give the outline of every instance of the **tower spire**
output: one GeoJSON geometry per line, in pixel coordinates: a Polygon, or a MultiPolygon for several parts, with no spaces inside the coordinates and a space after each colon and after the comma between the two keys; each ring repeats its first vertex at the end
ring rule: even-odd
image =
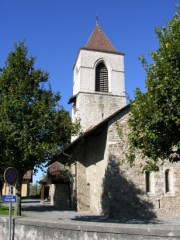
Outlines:
{"type": "Polygon", "coordinates": [[[85,48],[88,49],[101,51],[112,52],[116,52],[117,54],[117,51],[108,39],[106,35],[104,34],[99,25],[99,18],[97,14],[96,16],[96,25],[86,44],[85,48]]]}

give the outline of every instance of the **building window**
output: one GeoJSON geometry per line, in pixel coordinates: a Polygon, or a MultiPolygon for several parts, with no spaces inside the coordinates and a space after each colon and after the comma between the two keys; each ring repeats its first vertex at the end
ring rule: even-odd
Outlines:
{"type": "Polygon", "coordinates": [[[151,185],[150,176],[150,172],[145,172],[145,176],[146,186],[146,193],[152,192],[151,191],[151,185]]]}
{"type": "Polygon", "coordinates": [[[96,78],[95,91],[106,92],[108,92],[108,71],[104,63],[101,62],[96,68],[96,78]]]}
{"type": "Polygon", "coordinates": [[[169,169],[166,169],[165,174],[165,191],[166,193],[170,192],[170,173],[169,169]]]}

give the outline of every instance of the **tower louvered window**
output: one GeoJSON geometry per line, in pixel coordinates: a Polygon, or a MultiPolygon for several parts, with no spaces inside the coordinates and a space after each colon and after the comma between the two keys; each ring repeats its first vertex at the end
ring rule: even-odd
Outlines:
{"type": "Polygon", "coordinates": [[[108,92],[108,71],[104,63],[100,63],[96,68],[96,80],[95,91],[106,92],[108,92]]]}

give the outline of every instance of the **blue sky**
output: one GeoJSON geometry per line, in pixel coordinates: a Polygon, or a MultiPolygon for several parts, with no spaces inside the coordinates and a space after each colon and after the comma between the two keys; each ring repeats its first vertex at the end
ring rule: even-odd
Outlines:
{"type": "Polygon", "coordinates": [[[14,50],[14,43],[25,40],[25,44],[28,48],[29,55],[36,56],[36,67],[48,71],[50,76],[49,81],[54,92],[59,91],[62,97],[61,103],[67,111],[71,111],[71,107],[67,103],[72,94],[73,67],[79,48],[84,47],[95,26],[97,14],[99,18],[99,24],[102,29],[113,45],[119,51],[125,53],[125,71],[126,91],[133,100],[133,90],[138,86],[143,92],[145,88],[144,78],[145,80],[145,72],[138,58],[141,54],[148,60],[148,53],[157,50],[158,46],[158,42],[154,29],[158,27],[166,26],[167,21],[171,20],[175,12],[175,4],[180,4],[180,0],[0,0],[0,67],[3,67],[6,59],[10,51],[14,50]]]}

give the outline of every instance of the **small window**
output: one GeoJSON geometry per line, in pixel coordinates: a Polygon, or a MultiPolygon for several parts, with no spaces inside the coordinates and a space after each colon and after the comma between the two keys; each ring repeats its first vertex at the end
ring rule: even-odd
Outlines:
{"type": "Polygon", "coordinates": [[[146,186],[146,193],[152,192],[151,191],[151,187],[150,176],[150,172],[145,172],[145,176],[146,186]]]}
{"type": "Polygon", "coordinates": [[[108,92],[108,71],[104,63],[101,62],[96,68],[96,77],[95,81],[96,81],[95,87],[95,91],[106,92],[108,92]]]}
{"type": "Polygon", "coordinates": [[[170,172],[168,168],[165,172],[165,191],[166,193],[170,192],[170,172]]]}

